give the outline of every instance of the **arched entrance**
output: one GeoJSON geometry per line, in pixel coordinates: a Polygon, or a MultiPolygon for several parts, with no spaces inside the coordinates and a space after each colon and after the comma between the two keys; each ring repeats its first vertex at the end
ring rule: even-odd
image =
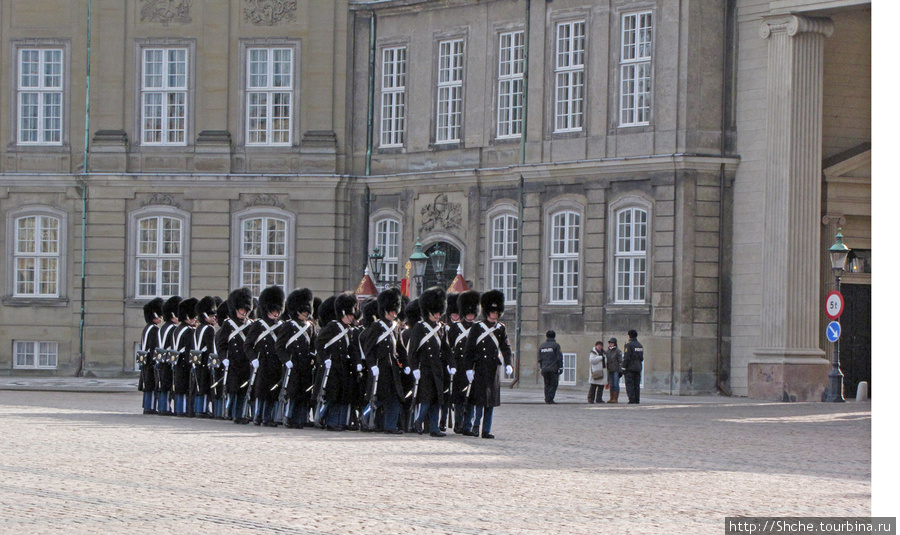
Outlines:
{"type": "Polygon", "coordinates": [[[432,259],[427,264],[423,280],[423,289],[438,285],[446,289],[454,279],[461,261],[461,251],[453,245],[444,241],[440,241],[427,246],[424,252],[431,259],[434,252],[439,250],[446,254],[443,270],[440,273],[440,278],[434,269],[434,263],[432,259]]]}

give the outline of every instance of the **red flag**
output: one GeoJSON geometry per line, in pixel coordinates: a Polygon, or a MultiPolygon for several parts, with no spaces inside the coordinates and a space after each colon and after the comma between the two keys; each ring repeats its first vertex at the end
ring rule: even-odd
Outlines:
{"type": "Polygon", "coordinates": [[[400,290],[402,295],[409,297],[409,290],[408,279],[404,277],[401,281],[400,290]]]}

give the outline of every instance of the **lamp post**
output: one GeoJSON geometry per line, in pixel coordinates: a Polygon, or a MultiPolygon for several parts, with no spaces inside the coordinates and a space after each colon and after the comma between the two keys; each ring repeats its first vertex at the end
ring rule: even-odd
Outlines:
{"type": "MultiPolygon", "coordinates": [[[[833,348],[832,369],[829,375],[829,389],[824,400],[827,402],[844,402],[843,389],[843,375],[840,370],[839,339],[833,342],[833,348]]],[[[842,243],[843,237],[839,229],[835,237],[836,241],[829,249],[831,264],[831,268],[835,278],[835,290],[840,293],[840,286],[842,274],[845,270],[846,262],[851,249],[842,243]]]]}
{"type": "Polygon", "coordinates": [[[384,255],[380,251],[380,249],[376,247],[368,258],[368,266],[373,278],[373,281],[377,290],[379,285],[379,277],[382,272],[384,255]]]}
{"type": "Polygon", "coordinates": [[[414,271],[414,276],[417,288],[417,294],[421,294],[422,290],[422,284],[427,261],[429,257],[423,253],[421,244],[418,237],[417,237],[413,252],[409,259],[412,264],[414,271]]]}
{"type": "Polygon", "coordinates": [[[446,258],[446,254],[440,249],[440,245],[437,245],[434,251],[431,253],[430,258],[432,266],[437,278],[437,285],[443,287],[443,274],[446,258]]]}

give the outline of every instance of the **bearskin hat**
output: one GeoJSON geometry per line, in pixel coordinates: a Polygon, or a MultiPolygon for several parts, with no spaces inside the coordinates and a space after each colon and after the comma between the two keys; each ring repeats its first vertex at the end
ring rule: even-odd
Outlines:
{"type": "Polygon", "coordinates": [[[418,298],[410,301],[405,308],[405,320],[407,325],[411,327],[420,321],[421,317],[418,298]]]}
{"type": "Polygon", "coordinates": [[[228,318],[229,309],[228,308],[228,303],[224,301],[217,306],[216,313],[217,321],[219,325],[224,325],[224,323],[228,318]]]}
{"type": "Polygon", "coordinates": [[[402,308],[402,299],[399,289],[395,288],[389,288],[379,293],[377,300],[377,311],[379,317],[384,318],[388,312],[393,311],[399,313],[402,308]]]}
{"type": "Polygon", "coordinates": [[[446,294],[443,288],[437,287],[432,287],[422,292],[418,299],[421,317],[427,319],[430,314],[438,314],[443,315],[446,308],[446,294]]]}
{"type": "Polygon", "coordinates": [[[258,313],[260,305],[259,304],[259,300],[254,296],[251,301],[252,306],[248,313],[247,317],[251,319],[258,319],[258,313]]]}
{"type": "Polygon", "coordinates": [[[253,306],[252,296],[250,290],[246,286],[231,292],[228,297],[227,302],[229,316],[236,319],[237,317],[237,311],[240,309],[244,309],[248,311],[248,313],[252,310],[253,306]]]}
{"type": "Polygon", "coordinates": [[[322,299],[318,297],[315,297],[312,302],[312,314],[314,318],[318,319],[321,303],[322,305],[322,299]]]}
{"type": "Polygon", "coordinates": [[[500,315],[502,315],[504,311],[505,299],[503,292],[499,290],[490,290],[485,292],[481,295],[480,302],[483,314],[486,316],[491,312],[496,311],[500,315]]]}
{"type": "Polygon", "coordinates": [[[178,319],[178,309],[182,299],[180,296],[173,296],[166,300],[163,306],[163,315],[164,321],[169,321],[174,318],[174,319],[178,319]]]}
{"type": "Polygon", "coordinates": [[[183,322],[196,317],[195,310],[199,301],[195,298],[188,298],[180,302],[178,306],[178,317],[179,321],[183,322]]]}
{"type": "Polygon", "coordinates": [[[397,318],[399,321],[405,323],[406,319],[406,310],[408,305],[410,301],[409,297],[405,295],[401,295],[401,302],[400,311],[397,318]]]}
{"type": "Polygon", "coordinates": [[[214,298],[211,296],[205,296],[200,299],[195,308],[195,317],[205,320],[205,317],[216,315],[217,309],[217,305],[214,298]]]}
{"type": "Polygon", "coordinates": [[[335,310],[334,303],[337,296],[330,296],[323,301],[318,308],[318,321],[320,326],[323,327],[336,318],[335,315],[335,310]]]}
{"type": "Polygon", "coordinates": [[[379,319],[379,301],[377,298],[369,296],[362,304],[362,323],[364,327],[367,327],[379,319]]]}
{"type": "Polygon", "coordinates": [[[287,316],[291,319],[295,319],[299,314],[304,312],[308,313],[312,313],[312,303],[313,299],[312,292],[306,288],[293,290],[288,296],[285,305],[285,311],[287,316]]]}
{"type": "Polygon", "coordinates": [[[458,303],[459,293],[454,292],[452,293],[447,293],[446,298],[446,313],[448,317],[454,314],[459,314],[458,303]]]}
{"type": "Polygon", "coordinates": [[[280,286],[274,285],[261,291],[259,298],[260,307],[259,314],[261,316],[266,316],[271,313],[276,312],[280,314],[284,310],[285,296],[284,290],[280,286]]]}
{"type": "Polygon", "coordinates": [[[476,315],[477,317],[480,299],[480,293],[474,290],[470,290],[459,294],[457,302],[460,316],[464,317],[470,314],[476,315]]]}
{"type": "Polygon", "coordinates": [[[336,319],[340,319],[344,316],[349,315],[356,317],[359,312],[358,309],[358,302],[355,294],[349,291],[338,294],[335,298],[334,305],[334,311],[336,319]]]}
{"type": "Polygon", "coordinates": [[[163,308],[164,300],[160,297],[156,297],[143,306],[143,312],[146,324],[152,323],[156,317],[163,318],[163,308]]]}

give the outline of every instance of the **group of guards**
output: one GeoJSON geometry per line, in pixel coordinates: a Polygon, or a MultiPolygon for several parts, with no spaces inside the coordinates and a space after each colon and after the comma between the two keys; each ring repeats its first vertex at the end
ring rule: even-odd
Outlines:
{"type": "Polygon", "coordinates": [[[143,413],[229,420],[241,424],[301,428],[309,426],[337,431],[356,430],[401,434],[408,431],[442,438],[449,426],[455,433],[492,439],[493,407],[500,405],[500,380],[503,370],[511,374],[511,353],[505,325],[499,320],[504,310],[504,294],[499,291],[450,293],[438,287],[428,289],[412,302],[396,288],[387,289],[359,304],[354,293],[344,292],[320,301],[307,289],[294,290],[286,299],[282,287],[272,286],[262,290],[256,303],[247,287],[232,291],[224,302],[217,297],[153,299],[144,306],[145,322],[137,355],[141,370],[138,388],[143,392],[143,413]]]}

